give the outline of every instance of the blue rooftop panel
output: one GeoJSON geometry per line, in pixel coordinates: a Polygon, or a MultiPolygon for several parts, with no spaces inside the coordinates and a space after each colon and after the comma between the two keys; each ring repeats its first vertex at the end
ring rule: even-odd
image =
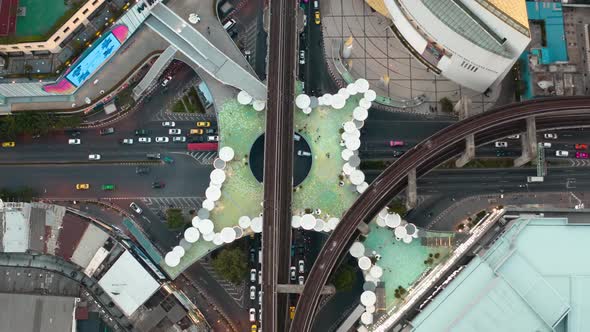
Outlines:
{"type": "Polygon", "coordinates": [[[559,61],[568,61],[567,48],[565,37],[562,7],[561,3],[528,1],[526,2],[529,21],[530,20],[544,21],[545,23],[546,40],[547,44],[541,51],[541,64],[547,64],[559,61]]]}

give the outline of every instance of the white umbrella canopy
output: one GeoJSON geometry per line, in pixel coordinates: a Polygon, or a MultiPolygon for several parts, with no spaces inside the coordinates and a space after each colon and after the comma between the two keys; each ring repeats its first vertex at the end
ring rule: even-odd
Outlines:
{"type": "Polygon", "coordinates": [[[362,108],[369,109],[370,107],[371,109],[372,103],[364,98],[362,98],[359,102],[359,106],[362,108]]]}
{"type": "Polygon", "coordinates": [[[200,219],[205,219],[209,218],[210,213],[209,210],[202,208],[200,208],[197,214],[200,219]]]}
{"type": "Polygon", "coordinates": [[[204,208],[210,211],[214,209],[215,205],[214,201],[213,201],[209,199],[205,199],[202,204],[203,208],[204,208]]]}
{"type": "Polygon", "coordinates": [[[401,217],[396,213],[386,214],[385,220],[388,227],[394,228],[398,227],[401,223],[401,217]]]}
{"type": "Polygon", "coordinates": [[[338,94],[332,96],[332,107],[335,109],[341,109],[345,106],[346,102],[346,100],[342,95],[338,94]]]}
{"type": "Polygon", "coordinates": [[[417,232],[417,230],[416,226],[412,223],[408,223],[405,227],[408,235],[411,236],[417,232]]]}
{"type": "Polygon", "coordinates": [[[312,108],[308,107],[306,108],[305,108],[302,110],[304,114],[310,114],[312,112],[312,108]]]}
{"type": "Polygon", "coordinates": [[[348,92],[346,88],[340,88],[338,92],[338,94],[345,98],[346,99],[348,99],[350,97],[350,93],[348,92]]]}
{"type": "Polygon", "coordinates": [[[172,267],[176,267],[180,262],[180,257],[176,252],[172,251],[169,251],[165,256],[165,262],[168,266],[172,267]]]}
{"type": "Polygon", "coordinates": [[[355,95],[358,93],[358,87],[355,83],[351,83],[347,85],[346,89],[350,96],[355,95]]]}
{"type": "Polygon", "coordinates": [[[368,89],[364,94],[364,98],[369,101],[371,102],[375,100],[376,98],[376,92],[373,90],[368,89]]]}
{"type": "Polygon", "coordinates": [[[413,238],[412,236],[407,235],[403,237],[403,242],[407,244],[411,243],[411,242],[413,238]]]}
{"type": "Polygon", "coordinates": [[[363,243],[357,241],[353,243],[349,250],[350,253],[353,257],[358,258],[362,257],[363,256],[365,252],[365,248],[363,244],[363,243]]]}
{"type": "Polygon", "coordinates": [[[368,116],[368,109],[366,108],[360,107],[356,107],[353,111],[353,115],[354,119],[361,121],[364,121],[368,116]]]}
{"type": "Polygon", "coordinates": [[[209,233],[212,233],[214,229],[214,225],[212,221],[209,219],[204,219],[200,221],[198,225],[198,229],[201,233],[204,236],[209,233]]]}
{"type": "Polygon", "coordinates": [[[178,256],[181,257],[183,257],[185,253],[185,249],[181,246],[175,246],[172,251],[178,256]]]}
{"type": "Polygon", "coordinates": [[[355,125],[352,121],[348,121],[344,123],[343,127],[345,131],[346,132],[351,133],[357,130],[355,125]]]}
{"type": "Polygon", "coordinates": [[[385,219],[388,213],[388,212],[387,208],[385,208],[379,212],[378,216],[383,219],[385,219]]]}
{"type": "Polygon", "coordinates": [[[407,234],[405,227],[401,226],[399,226],[395,228],[394,233],[397,238],[404,238],[407,234]]]}
{"type": "Polygon", "coordinates": [[[237,96],[237,99],[239,103],[243,105],[247,105],[251,103],[252,101],[252,96],[251,96],[245,91],[240,91],[237,96]]]}
{"type": "Polygon", "coordinates": [[[214,238],[213,236],[213,240],[212,240],[215,245],[219,245],[223,244],[223,240],[220,233],[215,233],[214,238]]]}
{"type": "Polygon", "coordinates": [[[331,229],[334,230],[337,226],[339,222],[339,219],[334,217],[333,217],[329,219],[328,220],[327,222],[331,229]]]}
{"type": "Polygon", "coordinates": [[[238,239],[242,237],[244,233],[244,229],[242,229],[242,228],[238,226],[231,227],[234,229],[234,230],[236,234],[236,239],[238,239]]]}
{"type": "Polygon", "coordinates": [[[374,314],[372,313],[374,313],[376,309],[375,306],[367,306],[365,310],[368,313],[374,314]]]}
{"type": "Polygon", "coordinates": [[[215,169],[211,172],[210,177],[211,182],[216,183],[222,183],[225,181],[226,177],[226,175],[224,171],[220,169],[215,169]]]}
{"type": "Polygon", "coordinates": [[[372,266],[369,272],[374,278],[381,278],[381,277],[383,274],[383,269],[379,266],[375,265],[373,266],[372,266]]]}
{"type": "Polygon", "coordinates": [[[357,86],[357,90],[359,93],[363,93],[363,94],[369,90],[369,83],[366,79],[362,78],[360,78],[355,81],[355,85],[357,86]]]}
{"type": "Polygon", "coordinates": [[[201,219],[199,216],[196,216],[192,218],[191,223],[193,227],[198,227],[198,225],[201,219]]]}
{"type": "Polygon", "coordinates": [[[356,168],[352,167],[349,163],[345,163],[343,166],[343,171],[345,174],[350,176],[351,174],[355,169],[356,168]]]}
{"type": "Polygon", "coordinates": [[[360,161],[361,163],[360,157],[358,155],[354,155],[350,157],[348,161],[348,164],[353,167],[356,168],[360,166],[360,161]]]}
{"type": "MultiPolygon", "coordinates": [[[[361,139],[360,138],[361,134],[359,130],[357,129],[356,129],[349,134],[355,138],[361,139]]],[[[356,128],[356,123],[355,126],[356,128]]]]}
{"type": "Polygon", "coordinates": [[[234,229],[230,227],[226,227],[222,229],[220,233],[221,235],[221,237],[224,243],[229,243],[233,242],[236,238],[236,233],[234,229]]]}
{"type": "Polygon", "coordinates": [[[301,227],[301,217],[297,215],[293,215],[295,216],[292,216],[291,225],[293,228],[297,228],[301,227]]]}
{"type": "Polygon", "coordinates": [[[322,232],[324,228],[325,222],[321,219],[316,219],[314,227],[314,231],[318,232],[322,232]]]}
{"type": "Polygon", "coordinates": [[[308,95],[304,94],[299,94],[295,99],[295,103],[298,108],[303,109],[307,108],[309,107],[311,103],[311,99],[308,95]]]}
{"type": "Polygon", "coordinates": [[[226,161],[225,161],[220,158],[215,158],[213,165],[215,169],[221,169],[221,170],[225,168],[226,166],[226,161]]]}
{"type": "Polygon", "coordinates": [[[215,236],[215,233],[214,232],[210,232],[210,233],[205,234],[204,233],[202,237],[204,241],[210,242],[212,241],[214,236],[215,236]]]}
{"type": "Polygon", "coordinates": [[[306,230],[309,230],[314,229],[316,222],[315,218],[313,215],[309,214],[306,214],[301,217],[301,227],[306,230]]]}
{"type": "Polygon", "coordinates": [[[224,161],[229,161],[233,159],[235,155],[235,151],[231,147],[227,146],[223,146],[219,151],[219,158],[224,161]]]}
{"type": "Polygon", "coordinates": [[[192,243],[197,242],[200,236],[200,233],[198,229],[194,227],[190,227],[186,229],[184,233],[184,238],[187,242],[192,243]]]}
{"type": "Polygon", "coordinates": [[[261,233],[262,231],[263,226],[262,221],[262,217],[256,217],[251,220],[251,229],[256,233],[261,233]]]}
{"type": "Polygon", "coordinates": [[[250,227],[251,225],[251,221],[250,217],[246,216],[241,216],[238,221],[238,224],[241,228],[246,229],[250,227]]]}
{"type": "Polygon", "coordinates": [[[364,182],[362,183],[356,187],[358,193],[359,192],[361,195],[368,187],[369,186],[367,182],[364,182]]]}
{"type": "Polygon", "coordinates": [[[375,292],[371,291],[365,291],[361,294],[360,298],[360,302],[365,306],[373,306],[376,302],[376,296],[375,292]]]}
{"type": "Polygon", "coordinates": [[[326,105],[331,106],[333,101],[333,96],[330,94],[324,94],[323,96],[323,100],[325,104],[326,105]]]}
{"type": "Polygon", "coordinates": [[[351,183],[355,185],[359,185],[363,183],[365,179],[365,176],[363,172],[355,169],[350,175],[350,179],[351,183]]]}
{"type": "Polygon", "coordinates": [[[259,112],[264,110],[266,106],[266,101],[262,100],[255,100],[252,105],[255,111],[259,112]]]}
{"type": "Polygon", "coordinates": [[[343,160],[347,161],[354,155],[353,151],[346,149],[345,149],[341,152],[341,156],[343,160]]]}
{"type": "Polygon", "coordinates": [[[358,266],[363,270],[368,270],[370,269],[372,264],[370,259],[369,258],[365,256],[361,256],[358,260],[358,266]]]}
{"type": "Polygon", "coordinates": [[[347,140],[345,143],[346,148],[350,150],[355,151],[359,149],[361,144],[361,142],[359,138],[354,138],[347,140]]]}
{"type": "Polygon", "coordinates": [[[221,192],[220,188],[213,186],[212,187],[208,187],[206,190],[206,197],[208,200],[215,201],[219,200],[221,197],[221,192]]]}
{"type": "Polygon", "coordinates": [[[373,322],[373,314],[365,311],[365,312],[362,313],[361,318],[361,322],[365,325],[371,325],[373,322]]]}
{"type": "Polygon", "coordinates": [[[377,218],[376,219],[376,224],[380,227],[385,227],[387,226],[384,219],[383,219],[379,217],[377,218]]]}

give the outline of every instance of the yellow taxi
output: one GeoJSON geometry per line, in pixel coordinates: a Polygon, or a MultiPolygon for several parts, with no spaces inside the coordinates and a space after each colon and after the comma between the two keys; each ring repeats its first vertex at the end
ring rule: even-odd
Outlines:
{"type": "Polygon", "coordinates": [[[189,134],[192,135],[202,135],[204,133],[203,129],[190,129],[189,134]]]}
{"type": "Polygon", "coordinates": [[[315,24],[319,25],[321,22],[320,16],[320,12],[319,11],[315,11],[314,15],[315,23],[315,24]]]}
{"type": "Polygon", "coordinates": [[[293,320],[295,315],[295,306],[290,306],[289,311],[289,315],[291,320],[293,320]]]}
{"type": "Polygon", "coordinates": [[[88,190],[90,186],[89,184],[76,184],[76,189],[79,190],[88,190]]]}
{"type": "Polygon", "coordinates": [[[257,332],[257,325],[255,324],[254,323],[251,327],[251,332],[257,332]]]}
{"type": "Polygon", "coordinates": [[[15,147],[15,142],[3,142],[2,145],[3,148],[6,148],[15,147]]]}
{"type": "Polygon", "coordinates": [[[201,122],[197,122],[196,125],[198,127],[210,127],[211,125],[211,123],[207,121],[199,121],[201,122]]]}

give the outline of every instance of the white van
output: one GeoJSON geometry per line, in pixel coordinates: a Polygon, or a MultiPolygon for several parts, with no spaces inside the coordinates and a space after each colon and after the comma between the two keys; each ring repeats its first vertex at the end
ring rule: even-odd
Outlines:
{"type": "Polygon", "coordinates": [[[224,25],[223,28],[227,31],[229,31],[236,23],[237,22],[233,19],[228,20],[224,25]]]}
{"type": "Polygon", "coordinates": [[[319,9],[319,2],[316,0],[314,0],[313,3],[313,9],[315,10],[319,9]]]}

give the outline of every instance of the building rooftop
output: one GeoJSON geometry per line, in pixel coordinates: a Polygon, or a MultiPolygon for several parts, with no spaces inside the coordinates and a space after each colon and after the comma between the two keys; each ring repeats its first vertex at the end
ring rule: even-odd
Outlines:
{"type": "Polygon", "coordinates": [[[57,332],[72,331],[75,304],[74,299],[70,297],[44,296],[0,293],[0,313],[1,331],[8,331],[31,332],[57,332]]]}
{"type": "Polygon", "coordinates": [[[586,309],[590,304],[590,266],[579,263],[585,260],[584,256],[590,249],[590,244],[587,240],[590,235],[590,224],[569,224],[565,218],[541,218],[529,217],[517,219],[508,229],[492,246],[487,252],[477,255],[458,275],[412,322],[415,331],[436,331],[440,330],[467,331],[584,331],[590,330],[590,319],[585,315],[586,309]]]}
{"type": "Polygon", "coordinates": [[[99,285],[105,290],[119,308],[128,316],[132,315],[160,286],[159,284],[128,251],[125,251],[99,281],[99,285]]]}
{"type": "Polygon", "coordinates": [[[528,20],[526,4],[524,0],[478,0],[481,2],[487,2],[504,15],[515,22],[524,27],[528,28],[528,20]]]}

